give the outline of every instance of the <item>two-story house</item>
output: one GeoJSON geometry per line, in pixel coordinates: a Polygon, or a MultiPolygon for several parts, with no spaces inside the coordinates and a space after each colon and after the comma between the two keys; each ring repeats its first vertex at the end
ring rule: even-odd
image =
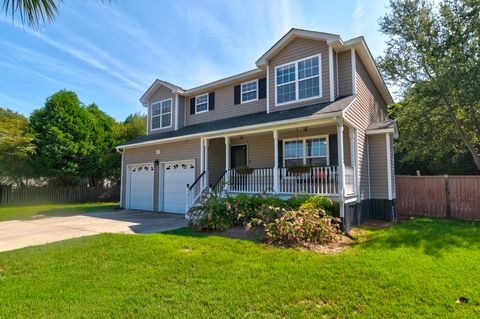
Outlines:
{"type": "Polygon", "coordinates": [[[285,197],[301,193],[324,194],[339,202],[341,207],[340,214],[348,224],[354,224],[365,218],[393,218],[394,180],[393,140],[397,133],[396,123],[388,118],[386,105],[394,102],[377,68],[363,37],[343,41],[339,35],[296,29],[292,29],[257,60],[255,69],[187,90],[165,81],[156,80],[139,100],[148,110],[148,122],[147,135],[117,146],[122,153],[121,204],[123,208],[184,214],[206,187],[225,187],[229,193],[267,193],[285,197]]]}

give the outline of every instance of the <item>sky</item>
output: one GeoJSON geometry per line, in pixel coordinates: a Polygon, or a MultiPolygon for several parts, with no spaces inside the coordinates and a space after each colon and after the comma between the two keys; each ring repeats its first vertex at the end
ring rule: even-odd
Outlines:
{"type": "Polygon", "coordinates": [[[95,103],[109,115],[122,122],[131,113],[146,111],[138,100],[156,78],[165,80],[187,89],[255,68],[255,61],[293,27],[338,34],[345,40],[361,35],[365,37],[372,54],[376,57],[382,54],[386,47],[386,38],[379,30],[378,19],[388,11],[388,0],[315,0],[311,1],[287,0],[218,0],[192,1],[118,0],[105,3],[99,0],[67,1],[59,5],[60,13],[53,23],[48,23],[35,31],[21,24],[19,19],[13,20],[2,12],[0,16],[0,107],[9,108],[27,116],[34,110],[43,106],[46,98],[62,89],[75,91],[82,102],[86,104],[95,103]]]}

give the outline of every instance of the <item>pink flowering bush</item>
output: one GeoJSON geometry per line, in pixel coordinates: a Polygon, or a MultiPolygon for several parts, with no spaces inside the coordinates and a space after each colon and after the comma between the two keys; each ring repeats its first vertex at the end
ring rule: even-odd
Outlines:
{"type": "Polygon", "coordinates": [[[311,243],[318,244],[328,244],[337,241],[341,232],[340,229],[340,219],[332,217],[326,213],[324,209],[320,208],[307,207],[301,206],[298,210],[287,209],[283,209],[280,217],[275,219],[273,222],[265,224],[265,236],[268,242],[291,245],[298,245],[311,243]]]}

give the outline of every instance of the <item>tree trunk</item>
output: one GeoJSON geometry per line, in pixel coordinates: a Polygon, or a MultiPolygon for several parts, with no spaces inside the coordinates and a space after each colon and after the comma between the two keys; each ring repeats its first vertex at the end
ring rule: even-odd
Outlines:
{"type": "Polygon", "coordinates": [[[480,170],[480,157],[475,148],[473,144],[465,133],[461,124],[454,113],[451,107],[449,105],[449,111],[450,117],[454,125],[459,133],[467,148],[471,154],[476,165],[478,170],[480,170]]]}

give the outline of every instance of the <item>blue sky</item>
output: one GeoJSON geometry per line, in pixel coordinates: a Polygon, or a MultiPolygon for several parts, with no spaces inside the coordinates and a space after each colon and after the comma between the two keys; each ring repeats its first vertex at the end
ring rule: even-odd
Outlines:
{"type": "Polygon", "coordinates": [[[285,33],[293,27],[340,34],[344,40],[363,34],[374,56],[382,55],[386,38],[379,32],[378,20],[387,10],[387,0],[290,1],[286,0],[245,1],[223,0],[201,1],[164,1],[118,0],[104,5],[100,0],[68,1],[60,5],[60,14],[53,24],[47,24],[37,32],[21,26],[18,19],[13,22],[2,13],[0,20],[0,106],[12,109],[28,116],[34,109],[42,107],[46,98],[61,89],[74,90],[85,104],[94,102],[104,111],[118,120],[122,120],[132,112],[145,112],[138,99],[156,78],[169,81],[186,89],[255,68],[256,60],[285,33]]]}

